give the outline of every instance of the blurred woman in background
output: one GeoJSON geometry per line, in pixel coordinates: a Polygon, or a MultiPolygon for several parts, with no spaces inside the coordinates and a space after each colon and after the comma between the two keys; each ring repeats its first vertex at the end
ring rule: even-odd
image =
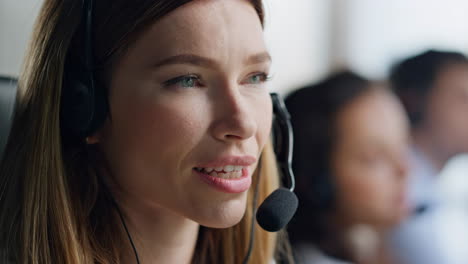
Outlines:
{"type": "Polygon", "coordinates": [[[408,125],[402,107],[396,97],[381,84],[374,84],[351,72],[340,72],[315,85],[300,89],[292,93],[285,101],[290,113],[295,137],[293,166],[296,177],[296,192],[301,203],[295,216],[289,227],[290,237],[296,252],[298,263],[320,264],[329,263],[343,263],[376,264],[393,263],[385,249],[382,237],[389,228],[399,223],[408,214],[405,192],[407,169],[408,125]]]}

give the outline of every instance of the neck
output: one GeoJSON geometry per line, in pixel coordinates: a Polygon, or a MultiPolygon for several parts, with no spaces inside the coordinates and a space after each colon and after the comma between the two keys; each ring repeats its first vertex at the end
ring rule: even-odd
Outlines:
{"type": "Polygon", "coordinates": [[[413,131],[413,143],[415,147],[419,150],[432,165],[436,170],[440,171],[451,157],[452,155],[442,148],[437,145],[437,141],[433,139],[430,135],[428,135],[427,131],[420,131],[413,131]]]}
{"type": "MultiPolygon", "coordinates": [[[[199,228],[199,224],[181,216],[177,215],[166,209],[160,208],[137,201],[129,197],[120,197],[119,201],[126,201],[118,203],[139,257],[140,263],[177,263],[186,264],[191,263],[197,240],[199,228]]],[[[122,263],[136,263],[135,255],[129,241],[127,249],[122,255],[122,263]]]]}

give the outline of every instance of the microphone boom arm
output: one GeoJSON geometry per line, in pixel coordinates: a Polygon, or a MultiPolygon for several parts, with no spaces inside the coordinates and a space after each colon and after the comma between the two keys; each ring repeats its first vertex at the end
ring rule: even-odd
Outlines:
{"type": "Polygon", "coordinates": [[[277,161],[281,171],[289,179],[290,191],[293,192],[295,188],[295,181],[294,174],[292,170],[293,141],[293,133],[292,126],[290,120],[290,115],[283,101],[277,93],[270,93],[273,105],[273,112],[275,116],[275,120],[277,124],[274,130],[278,135],[274,135],[279,139],[274,143],[276,143],[275,150],[276,148],[277,161]]]}

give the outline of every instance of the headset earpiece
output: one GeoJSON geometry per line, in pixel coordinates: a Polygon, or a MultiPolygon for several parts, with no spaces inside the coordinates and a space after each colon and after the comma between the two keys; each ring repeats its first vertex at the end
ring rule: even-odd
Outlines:
{"type": "Polygon", "coordinates": [[[103,124],[108,112],[107,95],[104,87],[96,87],[94,75],[92,45],[92,15],[93,1],[83,1],[83,16],[80,27],[84,27],[84,36],[83,36],[85,52],[83,58],[74,58],[70,55],[67,59],[64,75],[64,80],[62,90],[61,121],[62,127],[62,133],[66,136],[72,136],[72,139],[83,142],[86,137],[91,135],[103,124]]]}
{"type": "Polygon", "coordinates": [[[94,85],[92,77],[86,72],[71,68],[66,69],[62,93],[61,118],[62,128],[64,132],[78,138],[84,138],[88,135],[94,115],[94,107],[95,103],[94,96],[94,85]]]}
{"type": "Polygon", "coordinates": [[[4,151],[8,140],[11,128],[13,122],[14,108],[16,99],[17,87],[17,82],[14,78],[0,77],[0,161],[3,156],[4,151]]]}

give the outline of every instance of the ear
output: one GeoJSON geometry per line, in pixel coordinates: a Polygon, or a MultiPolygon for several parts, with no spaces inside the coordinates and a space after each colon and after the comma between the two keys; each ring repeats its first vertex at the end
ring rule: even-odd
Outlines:
{"type": "Polygon", "coordinates": [[[103,128],[99,129],[91,135],[85,138],[86,144],[90,145],[99,143],[102,137],[102,129],[103,128]]]}
{"type": "Polygon", "coordinates": [[[86,144],[90,145],[99,143],[99,138],[97,134],[93,134],[95,135],[89,136],[85,138],[86,144]]]}
{"type": "Polygon", "coordinates": [[[109,127],[110,123],[110,119],[108,118],[107,117],[104,121],[104,123],[95,131],[90,135],[85,138],[85,141],[87,145],[91,145],[95,144],[100,143],[103,138],[105,138],[106,132],[109,127]]]}

